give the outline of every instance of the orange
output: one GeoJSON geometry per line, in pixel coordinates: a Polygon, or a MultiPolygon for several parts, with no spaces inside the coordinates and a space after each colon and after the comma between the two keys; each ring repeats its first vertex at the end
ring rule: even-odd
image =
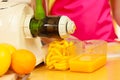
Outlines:
{"type": "Polygon", "coordinates": [[[22,75],[23,74],[24,75],[25,74],[29,74],[35,67],[36,62],[36,58],[34,54],[28,50],[24,49],[19,49],[15,51],[12,55],[11,67],[13,70],[15,72],[22,75]]]}
{"type": "Polygon", "coordinates": [[[11,62],[11,55],[9,49],[4,46],[1,46],[0,44],[0,76],[4,75],[8,70],[10,66],[11,62]]]}
{"type": "Polygon", "coordinates": [[[0,47],[1,46],[8,48],[11,54],[17,49],[12,45],[7,43],[0,43],[0,47]]]}

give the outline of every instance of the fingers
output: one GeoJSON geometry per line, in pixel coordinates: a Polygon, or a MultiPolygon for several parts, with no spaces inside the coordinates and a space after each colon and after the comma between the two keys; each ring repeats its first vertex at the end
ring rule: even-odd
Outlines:
{"type": "Polygon", "coordinates": [[[54,41],[58,41],[60,39],[54,38],[41,37],[41,40],[43,44],[44,45],[48,44],[54,41]]]}

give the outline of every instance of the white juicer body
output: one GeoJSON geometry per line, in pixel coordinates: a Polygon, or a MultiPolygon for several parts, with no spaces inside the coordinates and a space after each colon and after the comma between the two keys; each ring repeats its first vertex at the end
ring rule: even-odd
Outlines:
{"type": "Polygon", "coordinates": [[[27,4],[23,3],[22,4],[7,2],[1,2],[0,5],[0,43],[8,43],[13,45],[18,49],[27,49],[34,53],[36,57],[36,65],[37,65],[42,62],[44,61],[45,53],[44,55],[41,48],[42,46],[41,42],[40,37],[33,38],[30,34],[30,32],[27,28],[29,27],[29,22],[32,17],[33,17],[34,13],[32,8],[27,4]]]}

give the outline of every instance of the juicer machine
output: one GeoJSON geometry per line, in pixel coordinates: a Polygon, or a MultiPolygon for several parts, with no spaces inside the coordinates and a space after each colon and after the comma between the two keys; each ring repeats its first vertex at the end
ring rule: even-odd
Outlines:
{"type": "MultiPolygon", "coordinates": [[[[28,4],[24,3],[19,3],[21,4],[14,2],[0,2],[0,43],[7,43],[11,44],[17,48],[17,49],[21,48],[19,49],[27,49],[31,51],[35,54],[36,58],[37,62],[36,60],[36,65],[37,65],[44,61],[45,55],[47,54],[44,54],[42,50],[42,46],[41,42],[40,37],[34,37],[32,36],[29,28],[29,24],[31,19],[34,15],[34,11],[33,10],[28,4]]],[[[64,20],[64,24],[62,24],[62,27],[66,26],[66,22],[67,23],[72,20],[68,19],[70,18],[65,17],[61,19],[64,19],[60,21],[62,21],[63,22],[64,20]]],[[[69,25],[71,24],[67,25],[67,26],[71,26],[69,25]]]]}

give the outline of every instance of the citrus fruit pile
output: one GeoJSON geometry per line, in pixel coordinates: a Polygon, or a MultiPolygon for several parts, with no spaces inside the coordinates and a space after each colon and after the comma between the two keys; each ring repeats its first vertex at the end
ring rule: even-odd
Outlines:
{"type": "Polygon", "coordinates": [[[23,49],[16,49],[13,45],[5,43],[0,43],[0,76],[2,76],[7,73],[8,70],[11,69],[16,73],[18,74],[25,75],[23,74],[28,74],[35,68],[36,60],[35,55],[31,52],[29,50],[23,49]]]}

